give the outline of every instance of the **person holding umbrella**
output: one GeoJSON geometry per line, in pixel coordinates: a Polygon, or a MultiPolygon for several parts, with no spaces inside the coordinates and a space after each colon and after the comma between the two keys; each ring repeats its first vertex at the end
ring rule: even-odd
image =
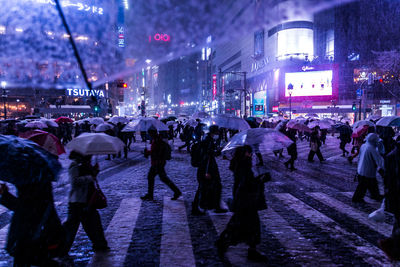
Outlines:
{"type": "Polygon", "coordinates": [[[66,240],[64,249],[64,253],[67,254],[71,248],[80,224],[82,223],[83,228],[91,241],[92,242],[94,251],[104,251],[109,250],[98,211],[94,208],[88,205],[88,202],[91,186],[93,186],[94,180],[98,173],[98,165],[92,166],[91,161],[92,155],[83,155],[80,153],[72,150],[69,157],[72,161],[68,171],[71,187],[69,194],[68,209],[68,215],[67,220],[63,223],[66,233],[66,240]]]}
{"type": "Polygon", "coordinates": [[[178,188],[168,177],[165,170],[166,160],[168,160],[166,157],[167,148],[168,144],[162,140],[161,136],[157,133],[157,129],[153,126],[149,128],[148,133],[152,140],[151,146],[151,150],[145,149],[144,153],[146,157],[151,156],[151,165],[150,169],[148,173],[148,190],[147,194],[141,197],[142,200],[153,200],[155,176],[159,175],[161,181],[165,183],[174,193],[174,196],[170,199],[177,200],[182,194],[178,188]]]}
{"type": "Polygon", "coordinates": [[[9,209],[13,211],[13,213],[7,237],[6,251],[14,258],[14,266],[29,266],[33,265],[42,266],[58,266],[56,261],[51,258],[59,256],[65,239],[65,234],[55,208],[52,190],[52,181],[55,181],[61,168],[61,166],[56,157],[29,140],[19,138],[12,136],[8,136],[0,135],[0,156],[2,160],[0,163],[1,174],[0,179],[10,183],[14,184],[17,189],[17,196],[12,195],[5,184],[0,185],[0,203],[9,209]]]}
{"type": "Polygon", "coordinates": [[[223,257],[229,246],[241,243],[246,243],[249,247],[247,256],[249,260],[261,262],[266,262],[266,256],[257,251],[256,246],[260,243],[261,233],[260,219],[258,213],[259,210],[263,210],[267,208],[264,193],[264,182],[266,182],[266,175],[255,177],[252,170],[252,148],[248,145],[235,148],[234,156],[230,163],[229,169],[233,172],[234,180],[232,208],[233,214],[225,229],[221,234],[216,242],[219,256],[223,257]]]}
{"type": "Polygon", "coordinates": [[[321,162],[325,161],[320,150],[321,144],[319,133],[319,126],[315,126],[310,136],[310,151],[308,156],[308,160],[309,162],[313,162],[313,160],[315,153],[320,161],[321,162]]]}
{"type": "Polygon", "coordinates": [[[297,158],[297,154],[296,135],[296,130],[294,129],[288,128],[286,134],[293,142],[290,146],[287,147],[287,151],[290,156],[290,159],[283,164],[287,167],[288,169],[290,164],[290,169],[291,171],[298,170],[294,167],[294,163],[297,158]]]}

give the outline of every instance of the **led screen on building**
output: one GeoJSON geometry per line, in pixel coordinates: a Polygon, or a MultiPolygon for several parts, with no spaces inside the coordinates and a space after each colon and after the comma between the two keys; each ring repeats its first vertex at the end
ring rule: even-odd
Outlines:
{"type": "Polygon", "coordinates": [[[332,85],[332,70],[326,70],[322,71],[311,71],[303,72],[285,73],[285,97],[289,97],[289,92],[288,88],[290,84],[293,86],[292,97],[305,96],[330,96],[333,94],[332,85]]]}

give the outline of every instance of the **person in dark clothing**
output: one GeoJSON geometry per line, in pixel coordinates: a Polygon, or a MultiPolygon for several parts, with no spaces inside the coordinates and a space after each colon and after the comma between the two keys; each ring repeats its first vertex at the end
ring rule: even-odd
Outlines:
{"type": "Polygon", "coordinates": [[[396,261],[400,261],[400,170],[400,142],[397,142],[395,148],[386,156],[384,165],[385,167],[384,177],[385,199],[385,210],[393,214],[395,219],[394,223],[391,237],[377,241],[379,246],[391,260],[396,261]]]}
{"type": "Polygon", "coordinates": [[[395,148],[396,144],[394,140],[395,133],[392,127],[379,127],[379,137],[382,139],[385,150],[385,155],[389,154],[394,148],[395,148]]]}
{"type": "Polygon", "coordinates": [[[286,134],[293,142],[287,149],[288,155],[290,155],[290,159],[286,162],[284,164],[288,169],[290,165],[290,170],[293,171],[297,169],[294,166],[294,162],[297,158],[297,154],[296,135],[296,130],[294,129],[288,128],[288,130],[286,133],[286,134]]]}
{"type": "Polygon", "coordinates": [[[309,162],[313,162],[313,160],[315,153],[320,161],[321,162],[325,161],[320,150],[321,144],[319,133],[319,128],[317,125],[313,130],[310,135],[310,151],[308,156],[308,160],[309,162]]]}
{"type": "Polygon", "coordinates": [[[221,234],[216,242],[216,244],[220,257],[222,258],[229,246],[244,242],[249,246],[248,253],[248,259],[255,261],[266,262],[266,256],[257,251],[256,246],[260,243],[261,235],[261,230],[260,219],[258,214],[258,210],[262,210],[267,208],[264,195],[264,179],[261,177],[254,177],[252,170],[252,149],[248,145],[236,148],[234,156],[230,164],[230,169],[234,175],[233,200],[232,205],[233,215],[227,225],[225,230],[221,234]]]}
{"type": "Polygon", "coordinates": [[[168,128],[168,140],[172,140],[173,142],[174,138],[174,127],[173,125],[169,125],[168,128]]]}
{"type": "Polygon", "coordinates": [[[181,146],[178,147],[178,150],[180,150],[186,147],[188,152],[190,152],[190,146],[193,139],[193,136],[194,128],[188,125],[187,124],[183,130],[182,137],[181,139],[186,143],[181,146]]]}
{"type": "Polygon", "coordinates": [[[175,137],[179,136],[183,128],[183,125],[181,121],[178,121],[177,127],[175,133],[175,137]]]}
{"type": "Polygon", "coordinates": [[[323,144],[325,145],[326,138],[328,133],[328,130],[326,129],[321,129],[321,134],[320,139],[322,143],[323,144]]]}
{"type": "Polygon", "coordinates": [[[65,239],[65,234],[55,208],[54,204],[51,182],[39,183],[29,185],[17,186],[18,197],[9,193],[8,188],[4,183],[0,187],[0,204],[13,211],[7,239],[6,250],[10,255],[14,257],[14,262],[13,266],[29,266],[33,265],[46,267],[57,266],[59,265],[51,258],[61,255],[60,250],[65,239]]]}
{"type": "MultiPolygon", "coordinates": [[[[346,144],[351,142],[351,131],[346,129],[345,129],[340,132],[340,136],[337,138],[340,139],[340,149],[341,149],[343,153],[342,156],[345,157],[345,156],[350,153],[345,149],[346,144]]],[[[350,127],[348,122],[346,122],[346,126],[350,127]]]]}
{"type": "Polygon", "coordinates": [[[157,129],[149,129],[148,132],[152,139],[151,150],[149,151],[145,148],[145,157],[151,156],[151,166],[147,176],[148,182],[148,190],[147,194],[141,197],[142,200],[153,200],[155,176],[159,175],[161,181],[165,183],[174,193],[174,196],[170,199],[177,200],[182,194],[178,188],[168,177],[165,170],[166,160],[165,155],[165,151],[167,143],[165,143],[157,133],[157,129]]]}
{"type": "Polygon", "coordinates": [[[194,133],[195,139],[194,137],[194,142],[200,142],[204,134],[204,132],[202,128],[203,124],[201,123],[199,119],[195,120],[199,123],[197,125],[194,129],[194,133]]]}
{"type": "Polygon", "coordinates": [[[69,194],[68,209],[68,215],[67,219],[63,224],[66,234],[66,241],[64,251],[65,254],[67,254],[73,243],[80,224],[82,223],[83,228],[91,241],[92,242],[94,251],[105,251],[110,250],[104,235],[104,231],[101,222],[100,215],[96,209],[88,205],[88,201],[90,193],[90,188],[94,187],[94,180],[98,173],[98,165],[92,166],[91,163],[91,156],[85,156],[73,150],[70,155],[70,159],[73,160],[69,168],[69,175],[71,186],[69,194]]]}
{"type": "Polygon", "coordinates": [[[197,180],[199,184],[192,206],[192,214],[197,215],[203,214],[202,209],[215,209],[216,212],[221,213],[227,212],[227,210],[221,207],[221,203],[222,185],[217,163],[215,157],[220,153],[217,149],[216,145],[216,141],[219,137],[219,128],[215,124],[209,127],[209,132],[200,144],[201,156],[202,159],[197,171],[197,180]]]}

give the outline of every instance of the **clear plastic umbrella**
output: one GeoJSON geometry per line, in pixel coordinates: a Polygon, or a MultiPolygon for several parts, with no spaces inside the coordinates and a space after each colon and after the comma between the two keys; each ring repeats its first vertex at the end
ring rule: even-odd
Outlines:
{"type": "Polygon", "coordinates": [[[84,155],[98,155],[111,154],[115,154],[119,152],[124,148],[124,144],[119,138],[115,137],[102,133],[83,133],[68,143],[67,148],[72,151],[76,151],[84,155]]]}
{"type": "Polygon", "coordinates": [[[390,127],[395,126],[399,127],[400,125],[400,116],[386,116],[388,117],[384,117],[378,120],[376,124],[378,126],[390,127]]]}
{"type": "Polygon", "coordinates": [[[254,128],[245,130],[233,136],[230,142],[223,148],[222,152],[227,152],[232,150],[240,146],[249,145],[253,147],[257,146],[259,148],[260,152],[265,153],[271,151],[278,150],[287,147],[294,142],[287,137],[287,136],[276,130],[267,128],[254,128]]]}
{"type": "Polygon", "coordinates": [[[113,117],[108,121],[114,124],[120,123],[125,124],[125,123],[129,123],[129,119],[124,117],[116,116],[117,117],[113,117]]]}
{"type": "Polygon", "coordinates": [[[32,121],[28,123],[24,126],[27,128],[32,128],[43,129],[48,128],[48,125],[40,121],[32,121]]]}
{"type": "Polygon", "coordinates": [[[126,125],[122,131],[123,132],[134,132],[139,131],[137,132],[148,131],[150,127],[154,127],[158,131],[167,131],[169,130],[167,126],[165,124],[158,120],[154,118],[148,118],[144,117],[131,122],[127,125],[126,125]]]}
{"type": "Polygon", "coordinates": [[[199,124],[198,123],[195,119],[190,119],[186,121],[182,124],[186,126],[187,125],[189,125],[191,127],[195,127],[199,124]]]}
{"type": "Polygon", "coordinates": [[[320,129],[330,129],[332,125],[328,122],[326,121],[322,121],[317,120],[310,122],[307,126],[311,129],[316,128],[314,127],[319,126],[320,129]]]}
{"type": "Polygon", "coordinates": [[[105,132],[105,131],[113,129],[114,127],[113,125],[106,123],[101,123],[103,124],[99,124],[95,129],[96,132],[105,132]]]}
{"type": "Polygon", "coordinates": [[[60,126],[53,120],[45,119],[40,119],[40,122],[42,122],[46,124],[46,125],[50,127],[54,127],[56,128],[60,126]]]}
{"type": "Polygon", "coordinates": [[[303,123],[299,122],[295,120],[292,120],[287,123],[286,127],[289,128],[304,132],[311,132],[311,130],[308,126],[303,123]]]}
{"type": "Polygon", "coordinates": [[[210,117],[211,116],[207,113],[206,112],[198,111],[199,112],[195,112],[192,116],[192,119],[202,119],[210,117]]]}
{"type": "Polygon", "coordinates": [[[362,120],[355,122],[352,127],[354,128],[352,129],[359,128],[357,127],[362,126],[367,125],[371,127],[375,127],[375,124],[373,122],[366,120],[362,120]]]}
{"type": "Polygon", "coordinates": [[[93,117],[95,118],[90,118],[89,121],[90,123],[95,125],[99,125],[104,123],[104,119],[100,117],[93,117]]]}
{"type": "Polygon", "coordinates": [[[213,117],[212,117],[204,121],[205,123],[209,122],[209,125],[216,125],[220,127],[229,129],[242,131],[250,128],[249,124],[244,119],[237,117],[225,115],[218,115],[213,117]]]}

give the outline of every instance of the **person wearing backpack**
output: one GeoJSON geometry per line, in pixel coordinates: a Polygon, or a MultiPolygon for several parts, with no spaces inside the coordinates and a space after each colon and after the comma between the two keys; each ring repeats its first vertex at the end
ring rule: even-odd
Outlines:
{"type": "Polygon", "coordinates": [[[174,192],[174,196],[170,199],[177,200],[182,194],[178,188],[168,177],[165,170],[166,161],[171,159],[171,149],[168,143],[162,140],[162,139],[155,128],[151,128],[147,131],[152,140],[151,146],[151,150],[145,149],[144,153],[146,157],[151,156],[151,165],[150,169],[148,173],[148,190],[147,194],[141,197],[142,200],[153,200],[155,176],[159,175],[161,181],[165,183],[174,192]]]}
{"type": "Polygon", "coordinates": [[[197,179],[199,184],[192,206],[192,215],[200,215],[204,214],[203,209],[214,209],[218,213],[223,213],[228,211],[221,207],[221,201],[222,185],[217,163],[215,158],[219,153],[216,145],[216,141],[219,137],[219,128],[215,124],[209,127],[209,132],[203,141],[196,147],[197,153],[192,153],[198,155],[197,160],[192,159],[192,166],[194,165],[198,166],[197,175],[197,179]]]}

